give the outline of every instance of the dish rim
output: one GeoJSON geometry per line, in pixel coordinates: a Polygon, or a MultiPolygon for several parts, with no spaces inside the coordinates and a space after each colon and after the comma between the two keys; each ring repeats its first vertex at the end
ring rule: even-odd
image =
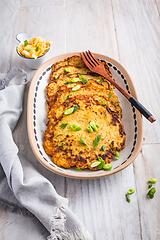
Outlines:
{"type": "MultiPolygon", "coordinates": [[[[40,153],[37,147],[37,144],[33,132],[34,134],[33,117],[33,111],[31,111],[33,103],[34,94],[37,81],[43,71],[49,66],[58,61],[60,61],[68,57],[73,55],[77,55],[80,56],[80,52],[73,52],[71,53],[61,54],[50,59],[41,65],[36,71],[31,81],[28,94],[27,115],[27,126],[29,141],[34,154],[38,161],[45,167],[49,170],[53,172],[66,177],[82,179],[92,179],[104,177],[114,174],[124,169],[130,165],[135,159],[138,155],[141,149],[143,137],[143,121],[141,113],[136,109],[135,110],[136,114],[137,128],[137,139],[135,148],[132,154],[126,161],[126,162],[114,169],[110,171],[104,171],[101,173],[95,173],[98,171],[94,171],[94,174],[90,175],[87,175],[87,173],[83,175],[78,175],[75,173],[70,173],[66,171],[62,171],[55,167],[50,165],[43,157],[40,153]]],[[[120,63],[113,59],[107,56],[101,54],[95,53],[94,54],[95,56],[100,59],[107,61],[111,63],[115,66],[125,75],[125,79],[126,79],[133,97],[137,99],[137,94],[133,83],[128,73],[125,69],[120,63]],[[129,79],[129,84],[128,82],[129,79]]]]}

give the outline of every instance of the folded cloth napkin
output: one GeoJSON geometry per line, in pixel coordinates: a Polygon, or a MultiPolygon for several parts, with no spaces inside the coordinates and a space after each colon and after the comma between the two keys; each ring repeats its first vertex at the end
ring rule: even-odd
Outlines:
{"type": "Polygon", "coordinates": [[[65,198],[58,195],[53,185],[39,170],[39,162],[35,160],[27,138],[26,121],[26,115],[23,108],[26,104],[27,97],[24,96],[27,80],[27,76],[25,72],[18,68],[13,68],[7,77],[0,81],[0,165],[0,177],[1,199],[2,201],[3,194],[10,200],[6,203],[12,207],[15,205],[20,209],[26,209],[36,217],[45,227],[50,233],[49,240],[90,240],[91,236],[86,229],[72,211],[68,208],[68,199],[65,198]],[[7,190],[6,181],[9,187],[7,190]]]}

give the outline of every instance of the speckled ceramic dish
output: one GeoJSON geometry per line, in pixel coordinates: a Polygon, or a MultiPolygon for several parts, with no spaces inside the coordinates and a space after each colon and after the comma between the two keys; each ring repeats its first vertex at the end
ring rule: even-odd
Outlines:
{"type": "MultiPolygon", "coordinates": [[[[120,153],[120,160],[112,160],[112,170],[107,171],[101,170],[95,171],[87,170],[83,170],[79,171],[73,168],[67,169],[61,168],[57,166],[51,161],[51,157],[45,153],[43,146],[44,137],[44,133],[46,129],[46,124],[48,120],[46,117],[47,113],[46,102],[47,97],[45,88],[49,82],[49,77],[51,72],[51,68],[52,64],[65,58],[75,54],[80,55],[79,53],[70,53],[68,54],[64,54],[53,58],[43,64],[35,73],[31,82],[28,98],[28,106],[27,119],[29,140],[34,153],[36,157],[42,165],[51,171],[58,174],[62,175],[66,177],[86,179],[105,177],[105,176],[113,174],[122,170],[131,164],[137,156],[141,148],[143,135],[143,124],[141,115],[119,91],[115,89],[115,92],[119,99],[122,110],[122,122],[123,122],[126,134],[126,147],[120,153]]],[[[137,99],[137,95],[132,81],[126,70],[116,61],[106,56],[94,53],[96,57],[104,60],[110,65],[113,77],[115,81],[130,93],[137,99]]]]}

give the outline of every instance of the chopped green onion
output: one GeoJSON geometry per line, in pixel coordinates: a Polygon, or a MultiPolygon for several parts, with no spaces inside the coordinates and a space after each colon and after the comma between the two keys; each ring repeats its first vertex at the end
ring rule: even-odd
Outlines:
{"type": "Polygon", "coordinates": [[[99,82],[97,83],[101,83],[101,80],[99,79],[95,81],[99,82]]]}
{"type": "Polygon", "coordinates": [[[80,89],[81,86],[79,85],[77,85],[73,87],[72,90],[72,91],[76,91],[80,89]]]}
{"type": "Polygon", "coordinates": [[[82,83],[85,84],[89,82],[87,79],[82,79],[82,83]]]}
{"type": "Polygon", "coordinates": [[[81,79],[85,79],[83,75],[79,75],[80,80],[81,79]]]}
{"type": "Polygon", "coordinates": [[[79,108],[79,107],[75,105],[74,108],[73,112],[77,111],[79,108]]]}
{"type": "Polygon", "coordinates": [[[98,166],[98,168],[99,170],[103,168],[105,164],[105,161],[101,158],[103,157],[98,156],[98,160],[101,162],[98,166]]]}
{"type": "Polygon", "coordinates": [[[100,102],[101,100],[102,105],[106,105],[106,104],[103,100],[99,99],[100,102]]]}
{"type": "Polygon", "coordinates": [[[120,155],[118,151],[116,151],[116,159],[118,160],[120,157],[120,155]]]}
{"type": "Polygon", "coordinates": [[[25,40],[24,43],[24,47],[28,45],[28,40],[25,40]]]}
{"type": "Polygon", "coordinates": [[[130,189],[126,192],[129,194],[133,194],[135,191],[135,189],[130,189]]]}
{"type": "Polygon", "coordinates": [[[75,167],[76,170],[83,170],[81,168],[75,167]]]}
{"type": "Polygon", "coordinates": [[[65,142],[62,142],[58,144],[58,146],[62,146],[65,145],[65,142]]]}
{"type": "Polygon", "coordinates": [[[77,131],[81,130],[81,127],[80,127],[76,125],[69,125],[72,130],[77,131]]]}
{"type": "Polygon", "coordinates": [[[153,185],[154,184],[149,184],[148,188],[151,188],[153,185]]]}
{"type": "Polygon", "coordinates": [[[96,167],[101,164],[101,161],[96,161],[92,163],[90,167],[92,168],[96,167]]]}
{"type": "Polygon", "coordinates": [[[69,124],[67,123],[63,123],[59,126],[62,128],[64,128],[69,124]]]}
{"type": "Polygon", "coordinates": [[[126,194],[126,198],[127,202],[131,203],[130,202],[130,198],[128,194],[126,194]]]}
{"type": "Polygon", "coordinates": [[[103,167],[104,170],[111,170],[112,168],[112,164],[105,164],[103,167]]]}
{"type": "Polygon", "coordinates": [[[58,79],[59,75],[60,74],[57,74],[53,77],[56,79],[58,79]]]}
{"type": "Polygon", "coordinates": [[[87,129],[91,134],[93,132],[93,128],[89,125],[88,124],[87,129]]]}
{"type": "Polygon", "coordinates": [[[86,140],[85,140],[81,138],[80,137],[80,142],[86,146],[88,146],[86,142],[86,140]]]}
{"type": "Polygon", "coordinates": [[[149,181],[151,183],[156,183],[157,181],[157,179],[155,178],[150,178],[149,181]]]}
{"type": "Polygon", "coordinates": [[[147,195],[151,198],[154,198],[154,193],[155,195],[156,190],[153,186],[149,191],[147,195]]]}
{"type": "Polygon", "coordinates": [[[94,143],[94,148],[96,149],[99,143],[102,136],[100,135],[99,135],[95,138],[94,143]]]}
{"type": "Polygon", "coordinates": [[[63,114],[68,115],[74,112],[74,107],[71,108],[67,109],[63,112],[65,113],[63,114]]]}
{"type": "Polygon", "coordinates": [[[64,67],[64,71],[68,72],[69,74],[71,71],[71,69],[66,67],[64,67]]]}
{"type": "Polygon", "coordinates": [[[75,78],[73,79],[72,79],[68,82],[73,83],[80,81],[79,80],[79,78],[75,78]]]}
{"type": "Polygon", "coordinates": [[[112,92],[109,96],[110,99],[111,97],[113,93],[112,92]]]}
{"type": "Polygon", "coordinates": [[[90,122],[90,126],[92,127],[94,131],[97,131],[97,127],[95,123],[96,122],[90,122]]]}
{"type": "Polygon", "coordinates": [[[28,52],[31,52],[35,49],[29,49],[28,52]]]}
{"type": "Polygon", "coordinates": [[[39,46],[37,46],[36,49],[37,52],[39,50],[39,46]]]}
{"type": "Polygon", "coordinates": [[[102,145],[101,150],[104,151],[106,147],[105,145],[102,145]]]}
{"type": "Polygon", "coordinates": [[[68,99],[70,95],[68,95],[67,98],[68,99]]]}
{"type": "Polygon", "coordinates": [[[96,127],[99,128],[99,124],[96,123],[96,127]]]}
{"type": "Polygon", "coordinates": [[[65,82],[64,85],[70,84],[69,83],[69,82],[65,82]]]}

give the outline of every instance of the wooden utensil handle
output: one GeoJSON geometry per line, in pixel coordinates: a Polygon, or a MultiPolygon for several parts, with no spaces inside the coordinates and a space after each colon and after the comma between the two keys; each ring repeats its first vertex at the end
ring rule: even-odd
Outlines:
{"type": "Polygon", "coordinates": [[[142,115],[148,119],[151,123],[155,121],[156,121],[156,120],[150,112],[139,102],[133,97],[132,97],[128,99],[130,100],[129,101],[140,111],[142,115]]]}
{"type": "Polygon", "coordinates": [[[152,123],[155,121],[156,121],[156,120],[152,114],[139,102],[131,95],[124,89],[111,78],[110,78],[106,72],[102,75],[105,77],[121,92],[137,109],[141,112],[141,114],[145,117],[152,123]]]}

